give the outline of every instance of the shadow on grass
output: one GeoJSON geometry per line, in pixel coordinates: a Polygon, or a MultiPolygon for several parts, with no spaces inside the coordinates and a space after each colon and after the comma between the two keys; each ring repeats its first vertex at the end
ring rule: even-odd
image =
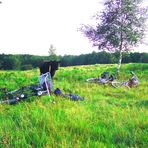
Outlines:
{"type": "Polygon", "coordinates": [[[138,101],[135,103],[137,107],[148,107],[148,100],[140,100],[142,101],[138,101]]]}

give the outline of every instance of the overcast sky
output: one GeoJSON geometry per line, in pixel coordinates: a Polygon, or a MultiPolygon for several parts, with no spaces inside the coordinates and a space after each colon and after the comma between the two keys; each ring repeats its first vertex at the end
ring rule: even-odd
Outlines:
{"type": "MultiPolygon", "coordinates": [[[[0,0],[3,4],[0,4],[0,53],[15,54],[25,54],[44,55],[48,55],[48,49],[52,43],[57,50],[57,54],[60,55],[70,54],[75,55],[83,54],[98,50],[96,48],[92,48],[92,44],[80,33],[82,32],[77,31],[81,24],[89,24],[94,22],[91,20],[91,16],[102,9],[102,5],[99,3],[103,0],[0,0]]],[[[143,45],[137,50],[147,52],[147,46],[143,45]]],[[[145,5],[148,5],[148,0],[146,0],[145,5]]]]}

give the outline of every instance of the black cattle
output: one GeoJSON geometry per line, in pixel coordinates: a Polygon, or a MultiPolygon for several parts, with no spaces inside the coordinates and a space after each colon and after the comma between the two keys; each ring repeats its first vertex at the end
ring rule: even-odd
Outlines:
{"type": "Polygon", "coordinates": [[[55,74],[56,70],[58,70],[58,68],[60,64],[60,62],[58,61],[45,61],[42,63],[41,64],[39,67],[40,71],[40,75],[44,74],[48,72],[50,72],[51,76],[52,79],[55,74]]]}

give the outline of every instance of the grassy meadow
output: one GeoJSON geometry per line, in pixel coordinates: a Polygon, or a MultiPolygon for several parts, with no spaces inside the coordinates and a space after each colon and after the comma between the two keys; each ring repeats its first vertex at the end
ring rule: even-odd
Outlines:
{"type": "MultiPolygon", "coordinates": [[[[63,93],[71,93],[78,94],[86,99],[83,101],[72,101],[65,98],[53,96],[32,97],[15,105],[0,105],[0,148],[14,148],[12,147],[19,148],[62,148],[101,148],[108,147],[106,148],[121,147],[139,147],[144,148],[148,147],[148,72],[148,64],[122,64],[121,71],[120,81],[127,81],[130,77],[130,71],[134,71],[140,80],[140,85],[136,88],[128,89],[124,87],[114,88],[109,85],[101,85],[94,83],[85,82],[87,78],[98,77],[102,72],[107,71],[111,74],[115,74],[117,65],[113,64],[106,65],[104,64],[96,64],[96,65],[65,67],[66,68],[61,67],[56,73],[53,81],[54,83],[54,88],[59,87],[63,93]]],[[[5,87],[12,90],[31,84],[35,84],[38,83],[39,69],[35,69],[30,71],[0,71],[0,87],[5,87]]],[[[4,99],[1,93],[0,95],[0,99],[4,99]]]]}

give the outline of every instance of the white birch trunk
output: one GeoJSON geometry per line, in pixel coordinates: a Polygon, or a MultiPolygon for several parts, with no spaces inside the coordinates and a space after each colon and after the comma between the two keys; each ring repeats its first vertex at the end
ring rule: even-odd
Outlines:
{"type": "Polygon", "coordinates": [[[120,72],[121,65],[122,61],[122,50],[120,50],[119,61],[118,60],[117,72],[117,76],[119,76],[120,72]]]}

